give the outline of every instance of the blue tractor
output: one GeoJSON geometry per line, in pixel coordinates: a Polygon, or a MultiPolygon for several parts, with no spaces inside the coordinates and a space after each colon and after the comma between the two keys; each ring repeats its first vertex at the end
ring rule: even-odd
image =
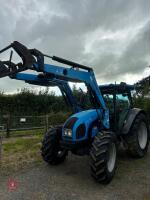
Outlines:
{"type": "MultiPolygon", "coordinates": [[[[72,115],[66,120],[62,126],[51,128],[44,136],[42,144],[41,153],[44,160],[49,164],[54,165],[62,163],[65,159],[69,151],[77,155],[89,155],[90,159],[90,163],[91,175],[100,183],[109,183],[112,179],[116,171],[117,161],[118,147],[120,143],[123,143],[128,152],[131,156],[140,158],[144,156],[148,149],[150,133],[146,112],[138,108],[133,108],[132,96],[131,91],[135,88],[132,86],[124,83],[111,85],[98,86],[94,73],[92,68],[54,56],[45,55],[41,52],[35,49],[29,49],[20,43],[16,41],[0,51],[0,54],[12,47],[22,59],[22,63],[12,63],[12,50],[9,61],[0,61],[0,78],[7,76],[14,79],[24,80],[32,84],[36,83],[39,85],[45,84],[50,81],[60,83],[61,81],[66,83],[71,82],[77,83],[83,82],[87,89],[91,106],[86,109],[81,109],[75,106],[76,108],[73,115],[72,115]],[[44,56],[51,58],[54,62],[55,61],[72,67],[63,67],[44,63],[44,56]],[[22,74],[22,72],[27,70],[32,70],[37,72],[38,76],[31,77],[31,74],[22,74]]],[[[75,102],[74,98],[71,94],[74,103],[75,102]]]]}

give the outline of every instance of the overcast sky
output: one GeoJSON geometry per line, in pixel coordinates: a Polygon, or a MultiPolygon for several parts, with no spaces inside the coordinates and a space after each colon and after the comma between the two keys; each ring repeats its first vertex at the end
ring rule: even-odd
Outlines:
{"type": "MultiPolygon", "coordinates": [[[[133,83],[141,78],[150,74],[150,68],[146,68],[150,63],[150,0],[25,0],[0,0],[0,22],[1,26],[0,37],[0,49],[16,39],[31,48],[36,48],[48,54],[62,57],[93,67],[99,84],[101,83],[105,83],[125,81],[129,83],[133,83]]],[[[13,92],[20,88],[28,86],[22,82],[4,78],[0,80],[0,90],[3,90],[7,92],[13,92]]]]}

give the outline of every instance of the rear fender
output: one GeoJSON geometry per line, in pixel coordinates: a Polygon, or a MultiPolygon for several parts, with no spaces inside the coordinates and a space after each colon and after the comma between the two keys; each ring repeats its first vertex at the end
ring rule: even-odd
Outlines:
{"type": "Polygon", "coordinates": [[[122,133],[120,134],[124,134],[124,135],[129,133],[129,132],[134,121],[138,114],[139,116],[140,113],[144,113],[142,114],[146,115],[145,111],[141,109],[137,108],[132,108],[134,109],[131,109],[128,113],[126,118],[124,122],[124,124],[120,132],[122,133]]]}

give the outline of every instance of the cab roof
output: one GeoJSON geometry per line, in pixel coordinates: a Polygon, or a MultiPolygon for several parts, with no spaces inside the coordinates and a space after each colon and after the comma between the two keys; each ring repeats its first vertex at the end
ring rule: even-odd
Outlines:
{"type": "Polygon", "coordinates": [[[135,86],[134,85],[130,85],[123,82],[119,83],[121,84],[113,84],[103,85],[99,86],[100,89],[102,94],[112,94],[116,93],[117,94],[129,93],[134,90],[135,90],[135,86]]]}

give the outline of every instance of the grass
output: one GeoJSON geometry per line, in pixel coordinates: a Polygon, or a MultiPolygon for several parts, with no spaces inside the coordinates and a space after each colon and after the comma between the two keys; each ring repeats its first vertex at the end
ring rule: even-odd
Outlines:
{"type": "MultiPolygon", "coordinates": [[[[43,129],[39,129],[35,130],[27,130],[23,131],[25,130],[21,131],[11,131],[10,133],[10,137],[13,137],[26,136],[39,135],[44,133],[46,131],[43,129]]],[[[5,133],[2,134],[5,136],[5,133]]]]}
{"type": "Polygon", "coordinates": [[[5,144],[4,142],[3,148],[3,152],[6,154],[11,154],[19,152],[17,153],[23,153],[27,151],[27,152],[30,151],[36,151],[39,147],[39,143],[41,139],[41,135],[36,135],[38,136],[34,136],[30,138],[18,138],[13,141],[14,140],[10,141],[8,140],[5,144]]]}
{"type": "Polygon", "coordinates": [[[150,193],[149,193],[145,196],[144,200],[150,200],[150,193]]]}
{"type": "Polygon", "coordinates": [[[38,134],[30,136],[30,137],[11,138],[8,139],[3,142],[2,149],[1,164],[0,169],[1,167],[1,172],[5,173],[5,172],[17,170],[21,168],[22,168],[30,163],[35,163],[40,162],[42,161],[40,153],[41,141],[44,135],[39,132],[38,134]]]}

